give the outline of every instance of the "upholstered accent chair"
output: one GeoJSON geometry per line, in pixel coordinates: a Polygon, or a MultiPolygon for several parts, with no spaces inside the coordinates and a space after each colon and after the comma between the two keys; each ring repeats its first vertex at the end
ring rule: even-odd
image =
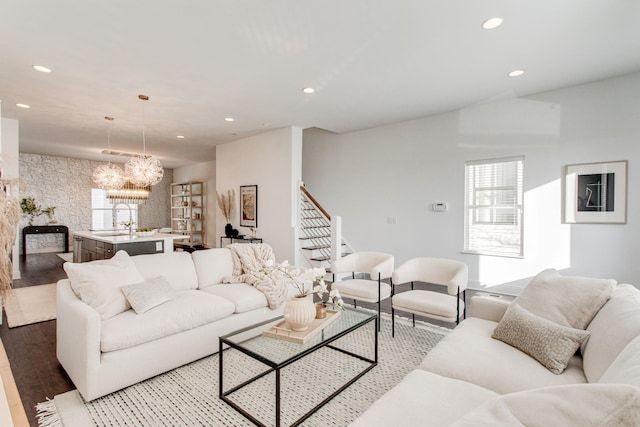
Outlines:
{"type": "Polygon", "coordinates": [[[383,279],[390,278],[393,272],[394,266],[394,256],[389,254],[376,252],[355,252],[337,260],[332,263],[331,269],[334,279],[331,287],[338,290],[342,298],[353,299],[355,308],[357,301],[362,301],[372,303],[377,303],[378,313],[378,330],[380,330],[380,302],[391,296],[391,285],[383,281],[383,279]],[[351,278],[335,281],[336,276],[342,273],[351,273],[351,278]],[[368,274],[368,278],[356,278],[356,273],[363,273],[368,274]]]}
{"type": "Polygon", "coordinates": [[[395,332],[395,310],[411,313],[414,327],[415,327],[415,315],[417,315],[442,321],[459,323],[460,319],[465,317],[465,299],[468,280],[468,269],[467,265],[459,261],[447,259],[418,257],[407,261],[393,271],[392,282],[394,289],[392,300],[392,337],[395,332]],[[413,289],[416,281],[439,285],[446,287],[446,293],[441,292],[413,289]],[[411,290],[395,293],[395,286],[411,282],[411,290]]]}

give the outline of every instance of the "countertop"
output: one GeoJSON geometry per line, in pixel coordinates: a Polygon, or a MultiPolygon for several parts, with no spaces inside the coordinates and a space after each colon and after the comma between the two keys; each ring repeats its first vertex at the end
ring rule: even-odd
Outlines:
{"type": "Polygon", "coordinates": [[[135,233],[131,236],[125,231],[121,234],[113,235],[118,232],[102,231],[73,231],[72,235],[104,242],[116,244],[119,244],[135,242],[156,241],[169,239],[174,240],[181,240],[189,238],[188,236],[176,234],[158,233],[146,237],[136,236],[135,233]]]}

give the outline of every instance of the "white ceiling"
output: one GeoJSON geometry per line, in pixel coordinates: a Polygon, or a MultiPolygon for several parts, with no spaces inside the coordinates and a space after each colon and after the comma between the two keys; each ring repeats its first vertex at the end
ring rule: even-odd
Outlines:
{"type": "Polygon", "coordinates": [[[3,0],[0,4],[0,93],[2,116],[20,121],[20,152],[106,160],[99,152],[107,147],[107,114],[116,118],[111,127],[111,147],[115,150],[142,152],[142,103],[136,96],[144,93],[151,98],[144,105],[147,152],[159,158],[167,168],[215,159],[215,145],[283,126],[317,127],[340,133],[440,113],[495,99],[523,96],[558,88],[640,71],[640,0],[231,0],[151,1],[3,0]],[[491,31],[481,29],[482,21],[495,16],[504,18],[503,26],[491,31]],[[508,72],[522,67],[527,72],[520,78],[507,77],[508,72]],[[38,63],[54,70],[46,75],[30,68],[38,63]],[[303,94],[303,87],[316,87],[314,95],[303,94]],[[16,108],[15,103],[30,104],[30,110],[16,108]]]}

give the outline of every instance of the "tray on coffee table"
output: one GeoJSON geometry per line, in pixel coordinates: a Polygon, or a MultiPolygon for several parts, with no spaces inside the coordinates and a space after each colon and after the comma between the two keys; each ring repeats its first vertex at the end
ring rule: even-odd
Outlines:
{"type": "Polygon", "coordinates": [[[303,344],[318,333],[328,325],[337,319],[340,315],[340,311],[336,310],[326,309],[326,317],[322,319],[314,319],[305,331],[295,331],[290,328],[286,320],[284,320],[266,330],[261,333],[265,336],[288,341],[303,344]]]}

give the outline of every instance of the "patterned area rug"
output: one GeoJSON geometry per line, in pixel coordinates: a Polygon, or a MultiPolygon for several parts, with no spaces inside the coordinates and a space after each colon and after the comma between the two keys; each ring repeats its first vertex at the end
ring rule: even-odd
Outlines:
{"type": "Polygon", "coordinates": [[[10,328],[56,319],[56,283],[52,284],[17,288],[9,290],[3,302],[4,307],[7,317],[7,323],[10,328]]]}
{"type": "MultiPolygon", "coordinates": [[[[87,425],[106,426],[253,426],[250,422],[218,397],[218,355],[216,354],[85,404],[75,390],[56,397],[52,400],[38,405],[40,426],[83,427],[87,425]]],[[[411,370],[417,367],[430,349],[437,344],[444,335],[435,331],[396,322],[396,336],[391,338],[391,321],[383,318],[382,331],[379,335],[379,364],[304,422],[303,426],[346,426],[383,394],[395,385],[411,370]]],[[[321,349],[282,370],[282,425],[289,425],[365,367],[364,362],[329,349],[321,349]]],[[[274,373],[267,375],[233,395],[234,400],[267,425],[273,425],[275,420],[274,373]]],[[[264,366],[234,350],[225,352],[225,389],[241,383],[253,374],[264,371],[264,366]]],[[[373,322],[335,342],[341,347],[373,358],[373,322]]]]}

